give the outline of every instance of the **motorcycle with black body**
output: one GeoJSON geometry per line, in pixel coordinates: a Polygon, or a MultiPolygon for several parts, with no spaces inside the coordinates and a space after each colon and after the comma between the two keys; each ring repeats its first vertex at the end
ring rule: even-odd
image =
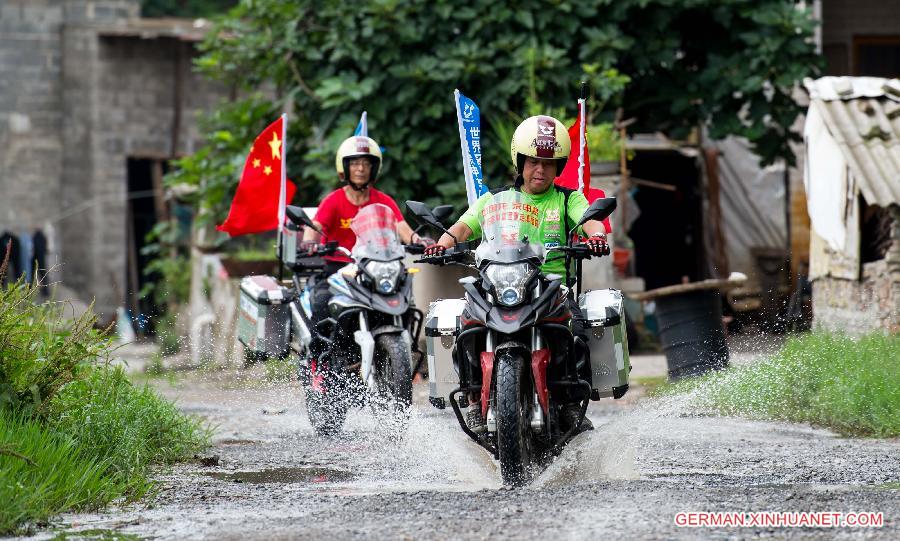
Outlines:
{"type": "MultiPolygon", "coordinates": [[[[290,348],[298,363],[298,377],[304,389],[310,422],[318,435],[331,435],[340,432],[349,407],[371,405],[379,417],[405,423],[412,400],[412,360],[414,355],[422,355],[417,346],[423,315],[412,303],[412,273],[417,269],[407,269],[403,261],[406,252],[421,253],[421,245],[403,246],[396,232],[396,220],[390,208],[377,204],[363,207],[350,224],[358,240],[351,252],[334,243],[318,245],[316,256],[326,256],[341,252],[354,260],[332,276],[321,275],[321,265],[301,255],[289,266],[297,299],[291,306],[291,333],[290,348]],[[311,297],[316,281],[325,279],[332,295],[327,304],[329,315],[314,324],[311,297]]],[[[288,206],[287,216],[295,226],[316,227],[301,208],[288,206]]]]}
{"type": "MultiPolygon", "coordinates": [[[[624,326],[620,320],[621,304],[609,310],[597,303],[592,292],[578,295],[580,314],[570,309],[569,298],[572,293],[570,276],[543,275],[539,267],[550,257],[565,258],[567,273],[573,262],[577,279],[580,283],[581,261],[592,257],[587,245],[572,243],[573,231],[588,220],[603,220],[615,209],[615,198],[597,199],[568,233],[565,246],[543,246],[537,211],[519,191],[508,190],[494,194],[481,215],[482,239],[476,249],[471,242],[460,242],[441,256],[425,257],[418,261],[439,265],[465,265],[477,271],[477,275],[461,279],[466,298],[434,302],[425,321],[432,405],[442,409],[448,401],[463,432],[499,460],[502,479],[506,485],[522,485],[530,481],[539,464],[557,455],[565,444],[581,430],[589,400],[609,396],[620,397],[627,389],[627,344],[621,357],[624,326]],[[599,380],[612,374],[621,379],[623,370],[626,383],[606,385],[599,380]],[[609,328],[608,346],[595,347],[609,328]],[[586,337],[583,327],[592,332],[586,337]],[[598,358],[592,363],[592,352],[598,358]]],[[[410,200],[406,207],[421,220],[447,232],[424,204],[410,200]]],[[[615,290],[596,291],[607,301],[615,298],[615,290]]]]}

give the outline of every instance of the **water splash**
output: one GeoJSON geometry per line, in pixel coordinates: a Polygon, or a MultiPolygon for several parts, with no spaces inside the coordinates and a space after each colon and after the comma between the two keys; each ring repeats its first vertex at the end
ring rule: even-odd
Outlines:
{"type": "Polygon", "coordinates": [[[672,441],[664,436],[675,430],[671,420],[690,413],[693,397],[689,394],[644,400],[631,410],[615,414],[605,423],[595,423],[595,429],[577,436],[550,465],[535,480],[532,486],[539,487],[566,485],[581,481],[632,480],[642,478],[641,457],[663,445],[670,445],[672,441]]]}

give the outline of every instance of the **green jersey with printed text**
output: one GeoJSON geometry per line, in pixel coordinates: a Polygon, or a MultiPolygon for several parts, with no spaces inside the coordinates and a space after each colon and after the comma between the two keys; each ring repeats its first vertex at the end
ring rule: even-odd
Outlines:
{"type": "MultiPolygon", "coordinates": [[[[539,229],[540,241],[546,249],[566,244],[565,231],[580,220],[589,205],[584,195],[578,191],[570,191],[568,197],[568,212],[566,212],[566,191],[555,186],[541,194],[529,194],[523,191],[522,194],[527,201],[539,209],[539,229]],[[563,223],[567,215],[568,225],[563,223]]],[[[485,206],[492,198],[493,194],[489,193],[480,197],[463,215],[459,221],[468,226],[473,232],[468,240],[480,239],[482,234],[481,219],[485,206]]],[[[561,253],[549,253],[541,269],[544,274],[554,273],[565,276],[565,263],[561,253]]],[[[580,226],[575,232],[581,234],[580,226]]]]}

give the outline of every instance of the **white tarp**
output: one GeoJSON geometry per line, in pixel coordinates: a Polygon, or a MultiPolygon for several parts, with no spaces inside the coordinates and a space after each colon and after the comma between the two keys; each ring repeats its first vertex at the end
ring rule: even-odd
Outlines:
{"type": "Polygon", "coordinates": [[[814,103],[808,111],[804,132],[806,148],[806,161],[804,171],[804,182],[807,198],[807,203],[812,229],[836,252],[844,251],[847,234],[846,219],[848,207],[848,194],[854,194],[848,185],[847,165],[840,148],[828,130],[814,103]]]}
{"type": "Polygon", "coordinates": [[[786,244],[784,170],[783,165],[774,165],[763,168],[759,167],[759,157],[753,153],[747,140],[738,136],[711,142],[719,152],[718,163],[722,228],[729,270],[746,273],[754,282],[757,278],[757,264],[751,250],[755,248],[785,249],[786,244]]]}

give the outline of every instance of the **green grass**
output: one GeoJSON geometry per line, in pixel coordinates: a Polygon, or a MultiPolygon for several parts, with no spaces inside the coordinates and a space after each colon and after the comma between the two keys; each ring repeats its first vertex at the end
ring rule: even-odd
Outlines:
{"type": "Polygon", "coordinates": [[[843,435],[875,437],[900,437],[900,337],[875,333],[856,339],[822,332],[789,339],[778,354],[750,365],[740,366],[692,380],[684,381],[670,387],[665,393],[693,392],[698,407],[719,413],[756,419],[801,422],[830,428],[843,435]]]}
{"type": "Polygon", "coordinates": [[[67,436],[50,430],[34,419],[0,409],[0,503],[0,533],[11,533],[21,524],[41,523],[51,516],[64,511],[97,508],[124,494],[127,486],[121,479],[107,475],[108,461],[94,455],[67,436]]]}
{"type": "Polygon", "coordinates": [[[107,458],[109,475],[126,480],[132,497],[142,496],[150,487],[147,475],[151,465],[169,464],[191,457],[208,445],[209,432],[198,420],[185,415],[172,403],[163,399],[148,385],[138,387],[131,383],[121,368],[104,368],[92,372],[87,378],[70,384],[55,398],[50,407],[49,424],[57,430],[69,434],[93,455],[107,458]]]}
{"type": "Polygon", "coordinates": [[[282,359],[273,358],[265,361],[265,380],[269,382],[276,383],[290,382],[296,376],[297,370],[295,363],[290,358],[282,359]]]}
{"type": "Polygon", "coordinates": [[[648,376],[644,377],[632,378],[632,381],[637,385],[643,387],[649,396],[655,396],[659,391],[661,389],[665,388],[667,384],[667,376],[648,376]]]}
{"type": "MultiPolygon", "coordinates": [[[[145,495],[153,487],[149,477],[153,467],[189,458],[208,444],[209,432],[198,420],[184,414],[146,385],[137,386],[129,381],[122,369],[108,366],[111,340],[93,328],[96,318],[90,311],[73,322],[64,318],[61,304],[37,303],[37,289],[21,280],[0,290],[0,534],[27,531],[59,512],[100,507],[123,496],[133,500],[145,495]]],[[[0,264],[1,279],[5,264],[0,264]]]]}

